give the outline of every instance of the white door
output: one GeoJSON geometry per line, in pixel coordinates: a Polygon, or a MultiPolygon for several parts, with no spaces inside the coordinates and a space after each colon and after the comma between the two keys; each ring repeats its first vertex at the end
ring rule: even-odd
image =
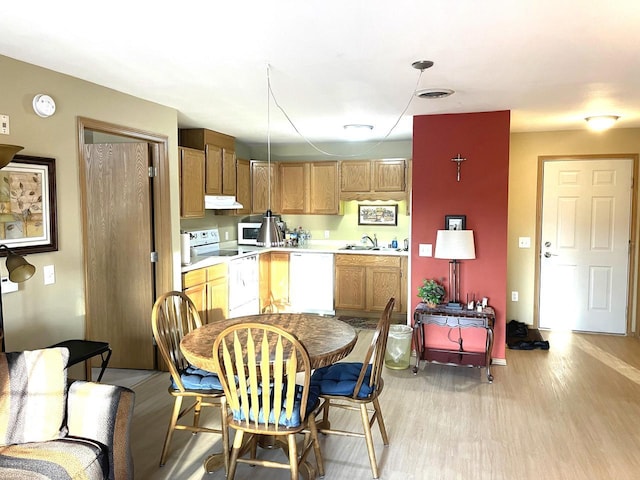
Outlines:
{"type": "Polygon", "coordinates": [[[591,160],[575,160],[545,161],[543,169],[543,189],[540,273],[540,314],[539,327],[544,328],[622,334],[626,333],[626,313],[628,288],[630,223],[633,159],[595,159],[591,160]]]}

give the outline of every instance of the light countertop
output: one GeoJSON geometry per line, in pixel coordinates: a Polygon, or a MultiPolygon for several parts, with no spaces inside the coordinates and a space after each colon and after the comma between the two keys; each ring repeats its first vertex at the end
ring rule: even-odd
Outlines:
{"type": "Polygon", "coordinates": [[[299,247],[271,247],[269,248],[239,245],[235,242],[225,242],[220,244],[220,248],[225,250],[234,249],[238,249],[239,253],[235,256],[204,255],[193,257],[190,265],[182,265],[181,272],[185,273],[189,271],[231,261],[232,260],[255,254],[269,253],[274,251],[291,252],[295,252],[343,254],[407,256],[409,252],[402,249],[397,249],[382,247],[377,249],[357,250],[344,249],[346,245],[360,245],[355,241],[315,240],[310,240],[307,245],[299,247]]]}

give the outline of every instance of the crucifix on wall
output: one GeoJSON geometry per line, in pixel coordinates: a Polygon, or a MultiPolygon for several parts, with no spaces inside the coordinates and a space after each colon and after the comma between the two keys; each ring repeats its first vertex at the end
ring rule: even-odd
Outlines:
{"type": "Polygon", "coordinates": [[[466,158],[462,158],[460,154],[458,154],[457,157],[452,158],[451,161],[456,162],[457,164],[457,179],[458,183],[460,181],[461,169],[461,163],[466,160],[466,158]]]}

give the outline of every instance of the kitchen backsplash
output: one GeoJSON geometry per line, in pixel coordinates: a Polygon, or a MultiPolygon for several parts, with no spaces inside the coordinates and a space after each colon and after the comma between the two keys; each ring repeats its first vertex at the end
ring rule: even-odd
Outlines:
{"type": "MultiPolygon", "coordinates": [[[[406,214],[407,206],[405,201],[398,202],[398,219],[397,226],[377,225],[358,225],[358,204],[376,205],[376,203],[385,204],[390,202],[364,202],[350,201],[344,203],[343,209],[344,215],[283,215],[282,218],[290,229],[302,227],[303,230],[310,232],[312,240],[325,240],[325,232],[329,231],[329,240],[343,240],[353,242],[358,242],[363,235],[376,236],[380,245],[389,245],[395,237],[401,245],[403,239],[409,237],[410,217],[406,214]]],[[[218,227],[221,241],[230,241],[237,240],[237,223],[244,217],[225,215],[216,215],[214,211],[206,211],[205,218],[189,219],[181,219],[181,229],[190,229],[218,227]]]]}

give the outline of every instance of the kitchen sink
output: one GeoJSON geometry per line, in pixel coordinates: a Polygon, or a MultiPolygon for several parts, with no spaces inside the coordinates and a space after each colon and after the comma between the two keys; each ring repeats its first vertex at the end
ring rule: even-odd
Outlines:
{"type": "Polygon", "coordinates": [[[376,247],[366,246],[360,245],[347,245],[344,247],[340,248],[340,250],[370,250],[378,248],[376,247]]]}

